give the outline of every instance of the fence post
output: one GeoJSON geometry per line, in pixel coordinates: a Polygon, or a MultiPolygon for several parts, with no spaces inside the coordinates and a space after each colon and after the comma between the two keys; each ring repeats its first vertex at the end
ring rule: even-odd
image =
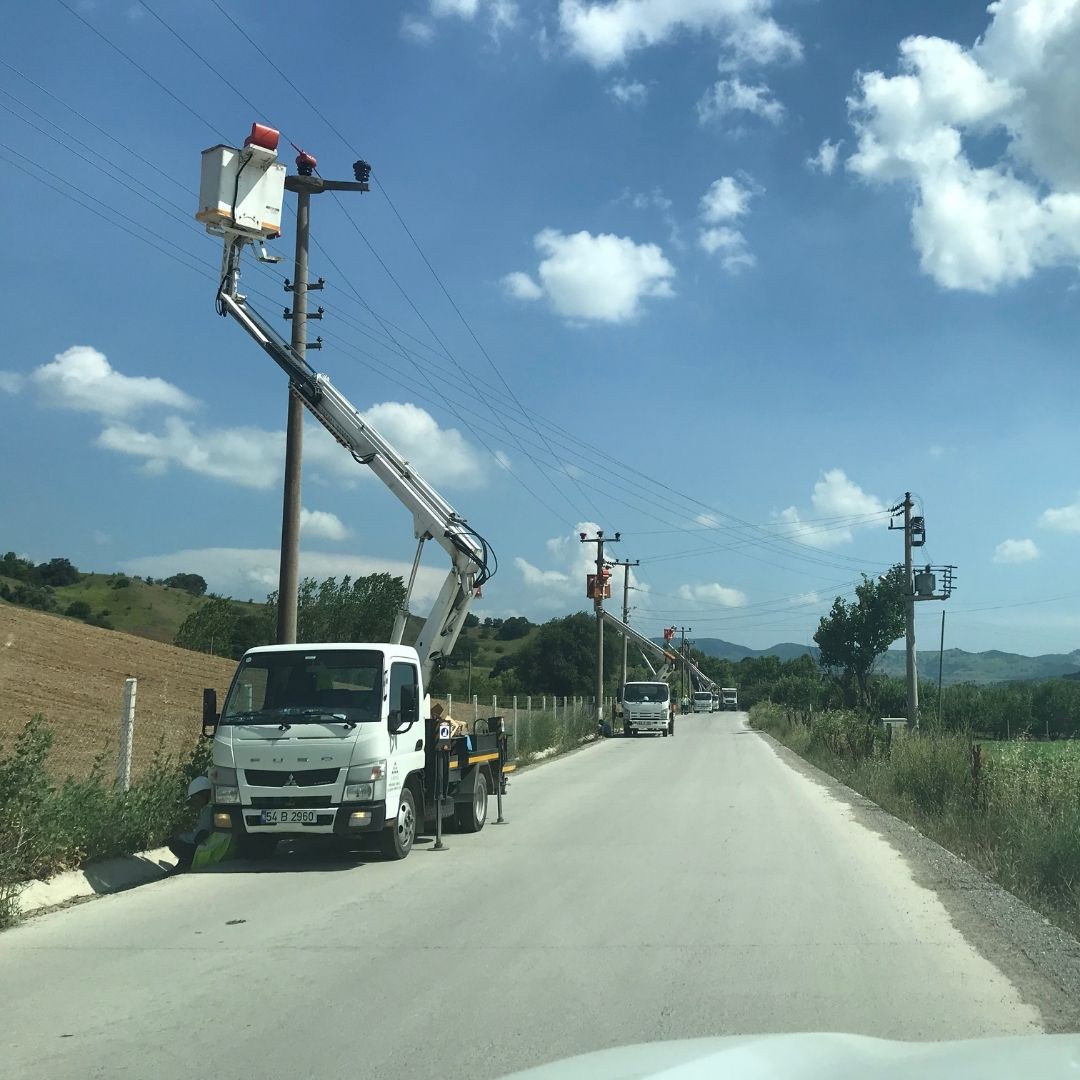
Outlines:
{"type": "Polygon", "coordinates": [[[514,733],[516,738],[518,719],[518,704],[517,695],[515,694],[513,698],[514,733]]]}
{"type": "Polygon", "coordinates": [[[497,695],[493,694],[492,699],[492,711],[493,715],[497,715],[498,711],[497,702],[497,695]]]}
{"type": "Polygon", "coordinates": [[[137,678],[127,678],[124,685],[123,700],[120,722],[120,732],[116,782],[121,791],[130,790],[132,746],[136,701],[137,678]]]}
{"type": "Polygon", "coordinates": [[[472,708],[473,706],[473,722],[475,722],[477,718],[478,710],[478,695],[473,695],[472,708]]]}
{"type": "Polygon", "coordinates": [[[446,715],[452,716],[453,706],[453,697],[452,693],[447,693],[447,700],[446,715]]]}

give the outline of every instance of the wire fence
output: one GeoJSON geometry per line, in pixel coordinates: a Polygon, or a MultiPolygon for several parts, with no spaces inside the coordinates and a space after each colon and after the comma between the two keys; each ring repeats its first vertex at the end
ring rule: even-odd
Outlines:
{"type": "MultiPolygon", "coordinates": [[[[541,695],[515,695],[501,699],[494,695],[489,699],[475,696],[465,701],[448,694],[445,699],[446,711],[453,720],[463,723],[471,730],[477,721],[502,715],[509,737],[509,752],[512,759],[524,764],[552,753],[565,751],[596,735],[598,726],[595,696],[541,695]]],[[[614,702],[609,698],[604,699],[604,718],[611,722],[614,702]]]]}
{"type": "MultiPolygon", "coordinates": [[[[31,715],[42,715],[54,738],[48,760],[49,773],[59,782],[70,776],[81,780],[96,770],[105,777],[116,777],[121,786],[138,779],[158,755],[186,759],[201,733],[201,694],[192,689],[195,683],[210,685],[201,676],[217,674],[219,698],[223,693],[233,662],[220,662],[222,672],[200,671],[194,680],[163,672],[127,679],[112,674],[84,675],[81,693],[68,692],[63,701],[45,696],[31,702],[32,688],[26,687],[19,701],[6,701],[0,715],[0,762],[9,755],[31,715]]],[[[450,695],[442,699],[450,716],[472,731],[477,721],[502,715],[510,738],[509,749],[512,759],[524,764],[577,746],[598,732],[594,697],[539,694],[463,701],[450,695]]],[[[612,717],[613,701],[605,698],[605,718],[612,717]]]]}

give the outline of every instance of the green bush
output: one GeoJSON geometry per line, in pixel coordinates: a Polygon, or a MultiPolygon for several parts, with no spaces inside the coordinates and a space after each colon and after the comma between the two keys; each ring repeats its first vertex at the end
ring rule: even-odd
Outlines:
{"type": "Polygon", "coordinates": [[[64,615],[85,621],[90,619],[92,615],[92,609],[89,603],[81,600],[77,600],[70,603],[65,610],[64,615]]]}
{"type": "Polygon", "coordinates": [[[46,765],[54,734],[37,716],[23,728],[8,756],[0,759],[0,927],[11,924],[17,917],[17,895],[22,882],[45,878],[93,859],[120,855],[160,845],[187,820],[186,788],[191,778],[207,769],[210,744],[201,741],[185,760],[173,760],[160,751],[127,792],[117,789],[108,774],[107,752],[101,753],[86,779],[69,778],[58,786],[51,779],[46,765]]]}

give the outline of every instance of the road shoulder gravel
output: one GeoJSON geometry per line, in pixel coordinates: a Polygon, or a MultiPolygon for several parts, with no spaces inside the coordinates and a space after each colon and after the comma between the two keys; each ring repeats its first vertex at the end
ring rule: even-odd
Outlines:
{"type": "Polygon", "coordinates": [[[897,817],[812,764],[766,733],[747,727],[745,736],[763,739],[784,763],[826,789],[830,795],[849,806],[858,822],[882,836],[907,863],[916,882],[938,895],[953,923],[974,948],[1012,981],[1025,1001],[1038,1010],[1048,1033],[1080,1031],[1080,943],[1033,909],[960,858],[897,817]]]}

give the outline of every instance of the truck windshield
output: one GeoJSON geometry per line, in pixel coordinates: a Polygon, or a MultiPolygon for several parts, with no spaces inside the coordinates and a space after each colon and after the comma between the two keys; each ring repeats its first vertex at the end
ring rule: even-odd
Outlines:
{"type": "Polygon", "coordinates": [[[707,702],[712,700],[712,694],[707,692],[694,692],[694,699],[696,701],[707,702]]]}
{"type": "Polygon", "coordinates": [[[343,649],[307,652],[302,650],[251,654],[244,658],[231,686],[221,717],[221,723],[237,725],[308,718],[316,722],[327,720],[352,723],[378,721],[381,711],[382,655],[379,651],[343,649]]]}
{"type": "Polygon", "coordinates": [[[630,703],[657,702],[667,702],[669,698],[669,689],[666,683],[627,683],[624,688],[623,700],[630,703]]]}

